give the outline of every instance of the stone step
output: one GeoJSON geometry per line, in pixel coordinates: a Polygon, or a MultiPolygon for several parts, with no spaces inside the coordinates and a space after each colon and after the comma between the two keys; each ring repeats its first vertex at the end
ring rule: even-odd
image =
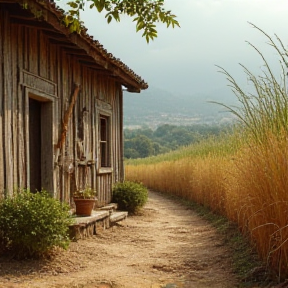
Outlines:
{"type": "Polygon", "coordinates": [[[91,216],[79,217],[76,216],[74,219],[75,219],[75,223],[79,225],[86,225],[96,221],[104,219],[108,217],[109,215],[109,211],[94,211],[93,209],[91,216]]]}
{"type": "Polygon", "coordinates": [[[110,225],[112,226],[113,224],[126,219],[128,215],[128,212],[126,211],[114,211],[110,216],[110,225]]]}
{"type": "Polygon", "coordinates": [[[117,210],[118,206],[117,203],[111,203],[109,204],[108,204],[104,206],[97,209],[97,210],[104,211],[108,211],[112,212],[117,210]]]}
{"type": "Polygon", "coordinates": [[[74,224],[70,225],[69,230],[71,239],[76,240],[93,236],[93,235],[98,233],[102,230],[109,228],[110,224],[109,215],[110,215],[109,211],[92,211],[92,212],[91,216],[81,217],[74,217],[74,224]]]}
{"type": "MultiPolygon", "coordinates": [[[[82,239],[84,238],[91,237],[94,235],[99,233],[104,230],[109,228],[117,223],[126,219],[128,215],[128,212],[124,211],[100,210],[92,211],[91,216],[81,217],[74,217],[74,223],[69,227],[70,233],[70,238],[74,240],[82,239]]],[[[110,205],[114,207],[116,206],[110,205]]]]}

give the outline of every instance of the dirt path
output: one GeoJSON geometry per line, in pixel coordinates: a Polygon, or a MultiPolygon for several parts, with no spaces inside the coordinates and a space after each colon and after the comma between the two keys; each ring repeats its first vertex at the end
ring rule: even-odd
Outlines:
{"type": "Polygon", "coordinates": [[[61,253],[50,261],[17,261],[0,258],[0,287],[10,288],[15,287],[45,287],[110,288],[200,288],[208,287],[219,288],[228,288],[237,287],[235,278],[230,269],[231,265],[228,251],[214,229],[201,219],[192,211],[184,206],[154,192],[149,192],[149,200],[143,211],[142,215],[130,217],[119,225],[113,227],[92,238],[71,243],[69,250],[61,253]]]}

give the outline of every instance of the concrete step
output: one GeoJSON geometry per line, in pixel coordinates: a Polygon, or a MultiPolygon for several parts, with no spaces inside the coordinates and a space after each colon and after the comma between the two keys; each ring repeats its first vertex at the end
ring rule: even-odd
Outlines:
{"type": "Polygon", "coordinates": [[[111,213],[114,211],[116,211],[118,207],[117,203],[112,203],[108,204],[104,206],[97,209],[97,210],[104,211],[109,211],[111,213]]]}
{"type": "Polygon", "coordinates": [[[126,219],[128,215],[128,212],[126,211],[114,211],[110,216],[110,225],[112,226],[113,224],[126,219]]]}
{"type": "Polygon", "coordinates": [[[75,219],[75,223],[79,225],[86,225],[97,221],[100,220],[107,218],[109,216],[109,212],[107,211],[92,211],[92,212],[91,216],[79,217],[76,216],[74,219],[75,219]]]}
{"type": "Polygon", "coordinates": [[[110,223],[109,216],[110,215],[109,211],[92,211],[92,212],[91,216],[81,217],[74,217],[74,224],[70,225],[69,229],[70,237],[71,239],[76,240],[93,236],[101,231],[110,227],[110,223]]]}
{"type": "MultiPolygon", "coordinates": [[[[129,213],[125,211],[103,210],[98,210],[92,211],[91,216],[81,217],[74,217],[74,223],[69,227],[70,237],[71,239],[76,240],[85,238],[90,237],[96,234],[98,234],[102,231],[109,228],[117,223],[126,219],[129,213]]],[[[115,207],[115,205],[106,205],[108,206],[115,207]]]]}

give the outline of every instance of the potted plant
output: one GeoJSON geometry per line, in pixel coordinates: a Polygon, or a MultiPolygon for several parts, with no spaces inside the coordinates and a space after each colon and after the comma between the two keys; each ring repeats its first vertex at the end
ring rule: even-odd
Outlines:
{"type": "Polygon", "coordinates": [[[76,210],[76,215],[79,216],[91,216],[92,211],[97,200],[96,196],[97,194],[96,190],[95,190],[90,187],[87,187],[82,190],[76,191],[73,195],[73,199],[75,204],[76,210]]]}

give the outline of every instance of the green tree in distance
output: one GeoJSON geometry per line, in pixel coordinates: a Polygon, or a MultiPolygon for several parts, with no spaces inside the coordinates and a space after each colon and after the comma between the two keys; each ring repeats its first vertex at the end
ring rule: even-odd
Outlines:
{"type": "Polygon", "coordinates": [[[130,130],[132,129],[124,129],[124,157],[129,159],[142,158],[165,153],[175,150],[182,146],[186,146],[200,141],[211,136],[218,136],[222,133],[231,133],[233,126],[224,125],[220,126],[216,125],[196,124],[189,126],[179,126],[167,124],[162,124],[154,130],[146,127],[130,130]]]}
{"type": "Polygon", "coordinates": [[[125,145],[126,149],[125,153],[125,157],[130,158],[144,158],[150,156],[154,154],[153,143],[151,139],[144,135],[137,135],[136,137],[130,140],[125,140],[125,145]]]}
{"type": "MultiPolygon", "coordinates": [[[[80,11],[84,9],[87,5],[91,9],[96,8],[99,13],[105,11],[108,25],[113,19],[120,23],[120,15],[126,15],[131,17],[136,24],[136,32],[141,31],[143,32],[142,37],[145,37],[147,43],[157,37],[156,23],[161,22],[167,25],[167,28],[176,26],[180,27],[179,23],[176,19],[176,16],[171,13],[171,11],[164,8],[164,0],[74,0],[68,2],[69,10],[67,14],[63,20],[66,26],[69,27],[71,32],[80,32],[82,27],[82,21],[80,21],[80,11]]],[[[60,1],[64,0],[57,0],[60,1]]]]}

